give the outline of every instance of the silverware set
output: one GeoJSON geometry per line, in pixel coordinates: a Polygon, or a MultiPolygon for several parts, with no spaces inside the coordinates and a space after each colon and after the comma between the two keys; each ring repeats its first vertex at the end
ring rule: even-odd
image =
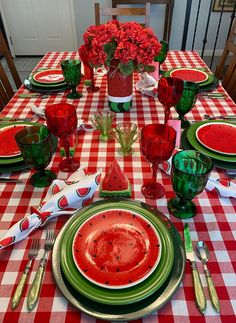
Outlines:
{"type": "MultiPolygon", "coordinates": [[[[188,224],[185,224],[184,229],[184,236],[185,244],[186,258],[191,262],[193,282],[194,288],[196,305],[200,313],[204,314],[206,309],[206,299],[197,266],[195,259],[195,256],[192,244],[190,232],[188,224]]],[[[220,303],[211,275],[207,267],[207,262],[209,258],[209,251],[206,245],[203,241],[199,241],[196,248],[196,253],[198,257],[203,263],[205,275],[206,277],[210,295],[211,302],[213,307],[216,312],[220,313],[220,303]]]]}
{"type": "MultiPolygon", "coordinates": [[[[44,276],[44,274],[49,254],[53,247],[56,237],[54,231],[50,229],[47,229],[46,238],[44,246],[44,252],[43,256],[40,261],[38,269],[35,275],[34,279],[27,297],[27,306],[29,310],[32,310],[38,302],[39,297],[44,276]]],[[[18,305],[21,299],[21,298],[27,278],[29,272],[32,266],[33,260],[37,257],[40,245],[38,239],[34,239],[31,244],[30,251],[29,249],[28,259],[29,259],[22,276],[18,284],[13,297],[12,302],[12,309],[15,309],[18,305]]]]}

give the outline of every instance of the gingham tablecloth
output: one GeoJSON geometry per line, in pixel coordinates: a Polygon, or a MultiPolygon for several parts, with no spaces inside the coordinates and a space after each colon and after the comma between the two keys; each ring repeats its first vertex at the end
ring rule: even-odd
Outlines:
{"type": "MultiPolygon", "coordinates": [[[[184,277],[182,283],[170,302],[157,312],[152,313],[148,317],[133,321],[133,323],[180,322],[208,322],[212,323],[221,322],[236,322],[236,242],[236,199],[219,197],[216,192],[210,192],[204,191],[194,200],[197,205],[197,215],[188,221],[194,246],[198,240],[203,240],[208,244],[211,254],[208,264],[220,299],[221,307],[221,315],[216,314],[212,308],[202,265],[198,260],[197,262],[207,299],[207,308],[205,316],[200,315],[195,305],[190,265],[187,263],[184,277]]],[[[42,228],[37,230],[30,238],[0,251],[0,322],[77,322],[88,323],[101,322],[79,311],[69,304],[55,284],[52,273],[51,261],[49,259],[39,301],[33,312],[28,312],[26,305],[26,296],[42,255],[45,236],[45,230],[42,228]],[[30,243],[31,237],[41,238],[41,249],[33,265],[33,270],[24,292],[22,301],[15,311],[11,310],[11,298],[26,264],[30,243]]],[[[89,172],[94,172],[99,168],[106,169],[115,157],[129,178],[133,188],[133,198],[157,206],[159,210],[169,217],[183,238],[183,221],[169,215],[167,208],[167,202],[174,194],[169,177],[164,172],[158,171],[158,180],[165,185],[166,195],[157,201],[146,201],[142,194],[140,189],[144,179],[151,177],[151,167],[140,155],[139,142],[134,143],[134,156],[124,158],[117,153],[118,143],[114,141],[106,143],[98,142],[98,131],[90,133],[80,133],[76,155],[89,172]]],[[[0,232],[2,233],[27,214],[30,206],[37,206],[45,195],[46,189],[32,187],[29,182],[31,171],[25,170],[8,174],[1,174],[5,177],[19,178],[23,180],[23,184],[0,184],[0,232]]],[[[72,103],[77,106],[78,117],[86,121],[99,109],[108,108],[106,88],[106,77],[96,77],[96,85],[100,87],[100,91],[89,95],[81,82],[79,88],[83,93],[83,97],[79,100],[72,101],[66,99],[66,93],[61,96],[52,96],[46,99],[20,99],[18,93],[30,92],[22,86],[1,114],[1,116],[18,117],[27,117],[32,116],[31,105],[50,104],[62,101],[72,103]]],[[[164,113],[162,105],[154,98],[142,96],[139,92],[134,91],[133,106],[131,112],[116,114],[116,123],[123,120],[135,122],[140,129],[146,124],[153,123],[163,123],[164,113]]],[[[187,115],[188,120],[201,120],[204,114],[236,114],[236,106],[231,99],[226,100],[210,99],[198,99],[193,109],[187,115]]],[[[207,67],[196,52],[190,52],[170,51],[162,69],[166,70],[176,67],[207,67]]],[[[77,57],[77,52],[49,52],[39,63],[38,67],[59,67],[61,60],[77,57]]],[[[63,179],[67,177],[66,173],[59,172],[58,167],[60,158],[58,149],[49,167],[57,173],[58,178],[63,179]]],[[[64,215],[52,223],[57,233],[68,218],[64,215]]],[[[222,170],[216,169],[220,177],[226,176],[222,170]]],[[[172,107],[171,114],[173,118],[178,116],[172,107]]],[[[93,201],[99,200],[97,191],[93,201]]]]}

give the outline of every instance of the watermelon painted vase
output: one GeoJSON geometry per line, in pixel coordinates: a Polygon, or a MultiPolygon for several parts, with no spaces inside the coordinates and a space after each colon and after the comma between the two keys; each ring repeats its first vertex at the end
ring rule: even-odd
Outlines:
{"type": "Polygon", "coordinates": [[[108,100],[109,106],[112,111],[119,112],[125,112],[130,110],[132,106],[133,88],[133,74],[127,75],[121,73],[117,66],[118,66],[118,62],[112,62],[112,64],[109,69],[107,74],[108,96],[108,100]]]}

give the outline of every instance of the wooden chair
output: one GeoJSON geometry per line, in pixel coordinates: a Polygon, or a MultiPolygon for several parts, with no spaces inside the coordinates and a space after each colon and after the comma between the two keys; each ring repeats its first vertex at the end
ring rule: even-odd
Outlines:
{"type": "Polygon", "coordinates": [[[145,7],[141,8],[101,8],[99,3],[95,3],[95,23],[96,25],[100,25],[100,17],[103,16],[109,16],[113,18],[111,19],[115,19],[120,16],[126,16],[124,17],[135,16],[144,16],[145,18],[145,23],[140,25],[147,27],[151,26],[150,25],[150,3],[146,1],[145,7]]]}
{"type": "Polygon", "coordinates": [[[229,94],[234,101],[235,103],[236,101],[236,18],[235,18],[228,38],[222,55],[219,64],[216,69],[215,76],[220,79],[222,79],[222,84],[225,89],[229,94]]]}
{"type": "MultiPolygon", "coordinates": [[[[165,14],[164,23],[163,40],[167,41],[168,43],[170,40],[171,29],[172,23],[172,19],[174,4],[174,0],[149,0],[151,4],[156,4],[165,5],[165,14]]],[[[112,7],[117,7],[117,5],[121,5],[128,4],[126,5],[133,4],[143,4],[147,1],[143,0],[131,0],[133,1],[125,0],[112,0],[112,7]]]]}
{"type": "MultiPolygon", "coordinates": [[[[14,94],[14,91],[11,84],[10,83],[7,75],[5,71],[1,62],[0,63],[0,111],[7,104],[14,94]]],[[[21,86],[22,82],[14,64],[11,54],[4,37],[1,31],[0,32],[0,54],[2,54],[5,58],[9,68],[17,89],[21,86]]]]}

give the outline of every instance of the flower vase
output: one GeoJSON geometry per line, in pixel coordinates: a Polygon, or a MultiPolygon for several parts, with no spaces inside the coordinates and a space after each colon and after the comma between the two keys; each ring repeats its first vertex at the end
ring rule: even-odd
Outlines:
{"type": "Polygon", "coordinates": [[[115,63],[110,66],[107,74],[108,96],[108,103],[111,110],[115,112],[125,112],[130,110],[132,106],[133,86],[133,74],[127,75],[121,73],[117,66],[119,64],[115,63]]]}

